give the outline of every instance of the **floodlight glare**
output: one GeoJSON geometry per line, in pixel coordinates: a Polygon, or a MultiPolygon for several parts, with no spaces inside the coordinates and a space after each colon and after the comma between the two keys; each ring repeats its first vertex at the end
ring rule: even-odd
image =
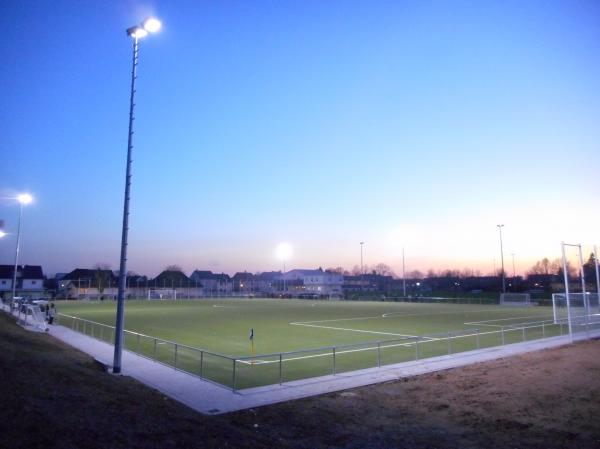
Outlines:
{"type": "Polygon", "coordinates": [[[152,33],[159,31],[162,25],[160,21],[158,19],[154,18],[148,18],[143,22],[142,26],[145,31],[152,33]]]}
{"type": "Polygon", "coordinates": [[[127,30],[127,34],[132,37],[138,39],[142,38],[148,35],[148,31],[138,26],[134,26],[136,27],[132,27],[127,30]]]}
{"type": "Polygon", "coordinates": [[[33,197],[29,194],[25,193],[23,194],[19,194],[17,197],[17,199],[21,204],[25,205],[29,204],[33,201],[33,197]]]}
{"type": "Polygon", "coordinates": [[[0,238],[2,238],[7,235],[4,231],[0,230],[0,238]]]}
{"type": "Polygon", "coordinates": [[[288,243],[280,243],[276,249],[276,255],[280,260],[287,261],[291,257],[293,250],[292,251],[292,246],[288,243]]]}

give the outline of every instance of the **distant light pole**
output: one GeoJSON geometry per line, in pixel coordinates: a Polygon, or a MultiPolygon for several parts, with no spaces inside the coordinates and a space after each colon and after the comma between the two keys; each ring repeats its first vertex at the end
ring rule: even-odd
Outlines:
{"type": "Polygon", "coordinates": [[[403,281],[403,296],[406,297],[406,285],[405,266],[405,251],[403,246],[402,251],[402,261],[403,281]]]}
{"type": "Polygon", "coordinates": [[[498,225],[500,241],[501,259],[502,280],[502,293],[506,293],[505,277],[504,264],[503,253],[502,232],[502,228],[505,226],[502,224],[498,225]]]}
{"type": "Polygon", "coordinates": [[[12,310],[15,297],[16,297],[16,284],[18,265],[18,260],[20,248],[21,222],[22,218],[23,206],[29,204],[33,201],[33,197],[30,194],[25,193],[19,194],[16,198],[19,203],[19,213],[18,226],[16,246],[15,255],[15,261],[13,275],[12,289],[11,310],[12,310]]]}
{"type": "Polygon", "coordinates": [[[126,268],[130,193],[133,138],[133,127],[135,100],[135,84],[137,76],[137,70],[139,46],[139,39],[144,37],[150,32],[157,32],[161,27],[161,22],[154,18],[148,18],[142,24],[131,27],[126,30],[127,35],[133,38],[133,50],[129,116],[128,139],[124,204],[120,261],[119,281],[118,285],[117,306],[115,333],[115,342],[113,368],[113,373],[117,374],[121,372],[121,367],[124,321],[124,297],[126,285],[126,268]]]}
{"type": "Polygon", "coordinates": [[[360,244],[360,264],[361,268],[360,272],[362,276],[364,274],[363,263],[363,246],[365,242],[363,241],[361,241],[360,244]]]}
{"type": "Polygon", "coordinates": [[[282,275],[283,279],[283,290],[285,293],[287,287],[285,274],[286,270],[286,262],[291,256],[293,252],[292,246],[288,243],[282,243],[277,246],[276,251],[276,255],[283,263],[283,271],[282,275]]]}
{"type": "Polygon", "coordinates": [[[515,261],[515,253],[511,253],[512,258],[513,274],[513,284],[517,283],[516,282],[516,278],[515,261]]]}

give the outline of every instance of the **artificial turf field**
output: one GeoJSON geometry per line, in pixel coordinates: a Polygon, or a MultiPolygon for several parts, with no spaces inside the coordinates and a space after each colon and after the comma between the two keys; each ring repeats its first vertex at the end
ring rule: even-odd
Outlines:
{"type": "MultiPolygon", "coordinates": [[[[552,325],[552,309],[548,307],[513,307],[494,305],[431,303],[335,301],[242,298],[238,299],[207,298],[196,300],[170,301],[126,301],[125,329],[131,331],[204,350],[202,372],[199,372],[199,352],[179,346],[176,355],[172,344],[130,334],[125,335],[125,347],[170,364],[178,363],[178,367],[229,386],[233,383],[231,361],[209,353],[241,358],[253,355],[249,335],[250,329],[254,329],[254,359],[237,361],[236,388],[260,385],[347,371],[486,347],[560,334],[560,326],[552,325]],[[330,346],[336,346],[335,356],[330,346]]],[[[112,301],[101,302],[70,301],[57,303],[59,313],[114,326],[116,304],[112,301]]],[[[110,330],[88,325],[85,330],[77,323],[79,330],[105,340],[111,340],[110,330]]],[[[73,320],[60,316],[61,324],[74,327],[73,320]]]]}

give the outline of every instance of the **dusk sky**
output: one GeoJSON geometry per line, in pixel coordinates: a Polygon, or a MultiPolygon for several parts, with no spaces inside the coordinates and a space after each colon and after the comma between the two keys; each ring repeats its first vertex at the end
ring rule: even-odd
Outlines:
{"type": "Polygon", "coordinates": [[[228,273],[282,269],[274,250],[280,242],[289,242],[294,250],[288,269],[360,265],[360,241],[364,241],[364,264],[388,263],[399,274],[405,246],[407,269],[474,268],[488,274],[501,263],[497,224],[503,223],[505,264],[513,252],[521,275],[538,259],[560,257],[560,240],[600,244],[599,172],[600,166],[600,2],[596,1],[257,1],[5,1],[0,5],[0,59],[0,216],[9,235],[0,240],[0,264],[13,264],[19,206],[12,198],[19,192],[30,192],[36,200],[24,209],[20,262],[41,265],[48,274],[107,263],[118,270],[124,186],[132,44],[124,30],[153,14],[164,22],[162,31],[141,41],[136,113],[128,269],[153,277],[169,264],[228,273]]]}

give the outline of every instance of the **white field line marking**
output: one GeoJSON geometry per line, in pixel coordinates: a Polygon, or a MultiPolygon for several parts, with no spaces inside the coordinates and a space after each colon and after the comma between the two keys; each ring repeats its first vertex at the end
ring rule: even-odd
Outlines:
{"type": "Polygon", "coordinates": [[[216,305],[216,304],[212,306],[215,308],[236,308],[236,306],[232,306],[220,305],[216,305]]]}
{"type": "MultiPolygon", "coordinates": [[[[470,322],[465,322],[464,325],[477,325],[493,327],[503,327],[503,325],[493,324],[486,324],[488,323],[506,321],[521,319],[540,319],[538,318],[546,319],[546,321],[553,320],[552,316],[546,315],[542,316],[536,316],[514,317],[500,319],[486,320],[470,322]]],[[[523,323],[510,323],[516,325],[523,323]]]]}
{"type": "MultiPolygon", "coordinates": [[[[450,312],[439,312],[423,313],[405,314],[402,312],[395,312],[385,313],[380,316],[384,318],[399,315],[402,317],[429,316],[449,315],[460,314],[468,314],[477,313],[470,311],[454,311],[450,312]]],[[[486,312],[496,312],[505,311],[505,308],[498,308],[496,309],[486,310],[486,312]]]]}
{"type": "Polygon", "coordinates": [[[327,326],[313,325],[315,324],[297,323],[291,322],[290,325],[302,326],[309,327],[326,329],[335,330],[355,332],[382,335],[388,335],[401,337],[416,338],[416,336],[412,335],[395,333],[387,332],[371,331],[367,330],[353,329],[337,327],[327,326]]]}
{"type": "MultiPolygon", "coordinates": [[[[350,318],[341,318],[335,319],[319,320],[300,322],[293,322],[288,324],[298,325],[320,323],[332,322],[345,321],[362,320],[373,319],[386,318],[399,315],[403,318],[404,317],[429,316],[447,315],[460,314],[472,313],[473,312],[457,311],[453,311],[451,312],[439,312],[419,313],[407,314],[403,312],[390,312],[375,316],[354,317],[350,318]]],[[[505,308],[500,308],[496,309],[488,310],[488,312],[492,312],[505,311],[505,308]]]]}
{"type": "MultiPolygon", "coordinates": [[[[326,353],[287,358],[283,358],[282,362],[301,360],[320,357],[327,357],[332,356],[332,352],[324,352],[326,353]]],[[[255,365],[279,363],[279,359],[275,360],[255,360],[254,362],[245,360],[237,360],[238,363],[249,365],[255,365]]],[[[449,337],[451,340],[461,338],[472,337],[477,335],[481,336],[491,334],[499,334],[499,331],[490,331],[486,332],[482,332],[449,337]]],[[[378,350],[377,346],[371,347],[336,351],[336,355],[345,354],[363,351],[378,350]]],[[[415,342],[411,342],[407,343],[398,343],[387,345],[381,345],[382,349],[397,347],[401,346],[410,347],[415,345],[415,342]]],[[[429,337],[419,337],[422,338],[428,338],[428,341],[420,341],[419,344],[424,344],[430,342],[441,341],[439,340],[447,341],[448,337],[433,338],[429,337]]],[[[540,326],[532,326],[536,328],[540,326]]],[[[451,354],[455,355],[456,353],[451,354]]]]}

